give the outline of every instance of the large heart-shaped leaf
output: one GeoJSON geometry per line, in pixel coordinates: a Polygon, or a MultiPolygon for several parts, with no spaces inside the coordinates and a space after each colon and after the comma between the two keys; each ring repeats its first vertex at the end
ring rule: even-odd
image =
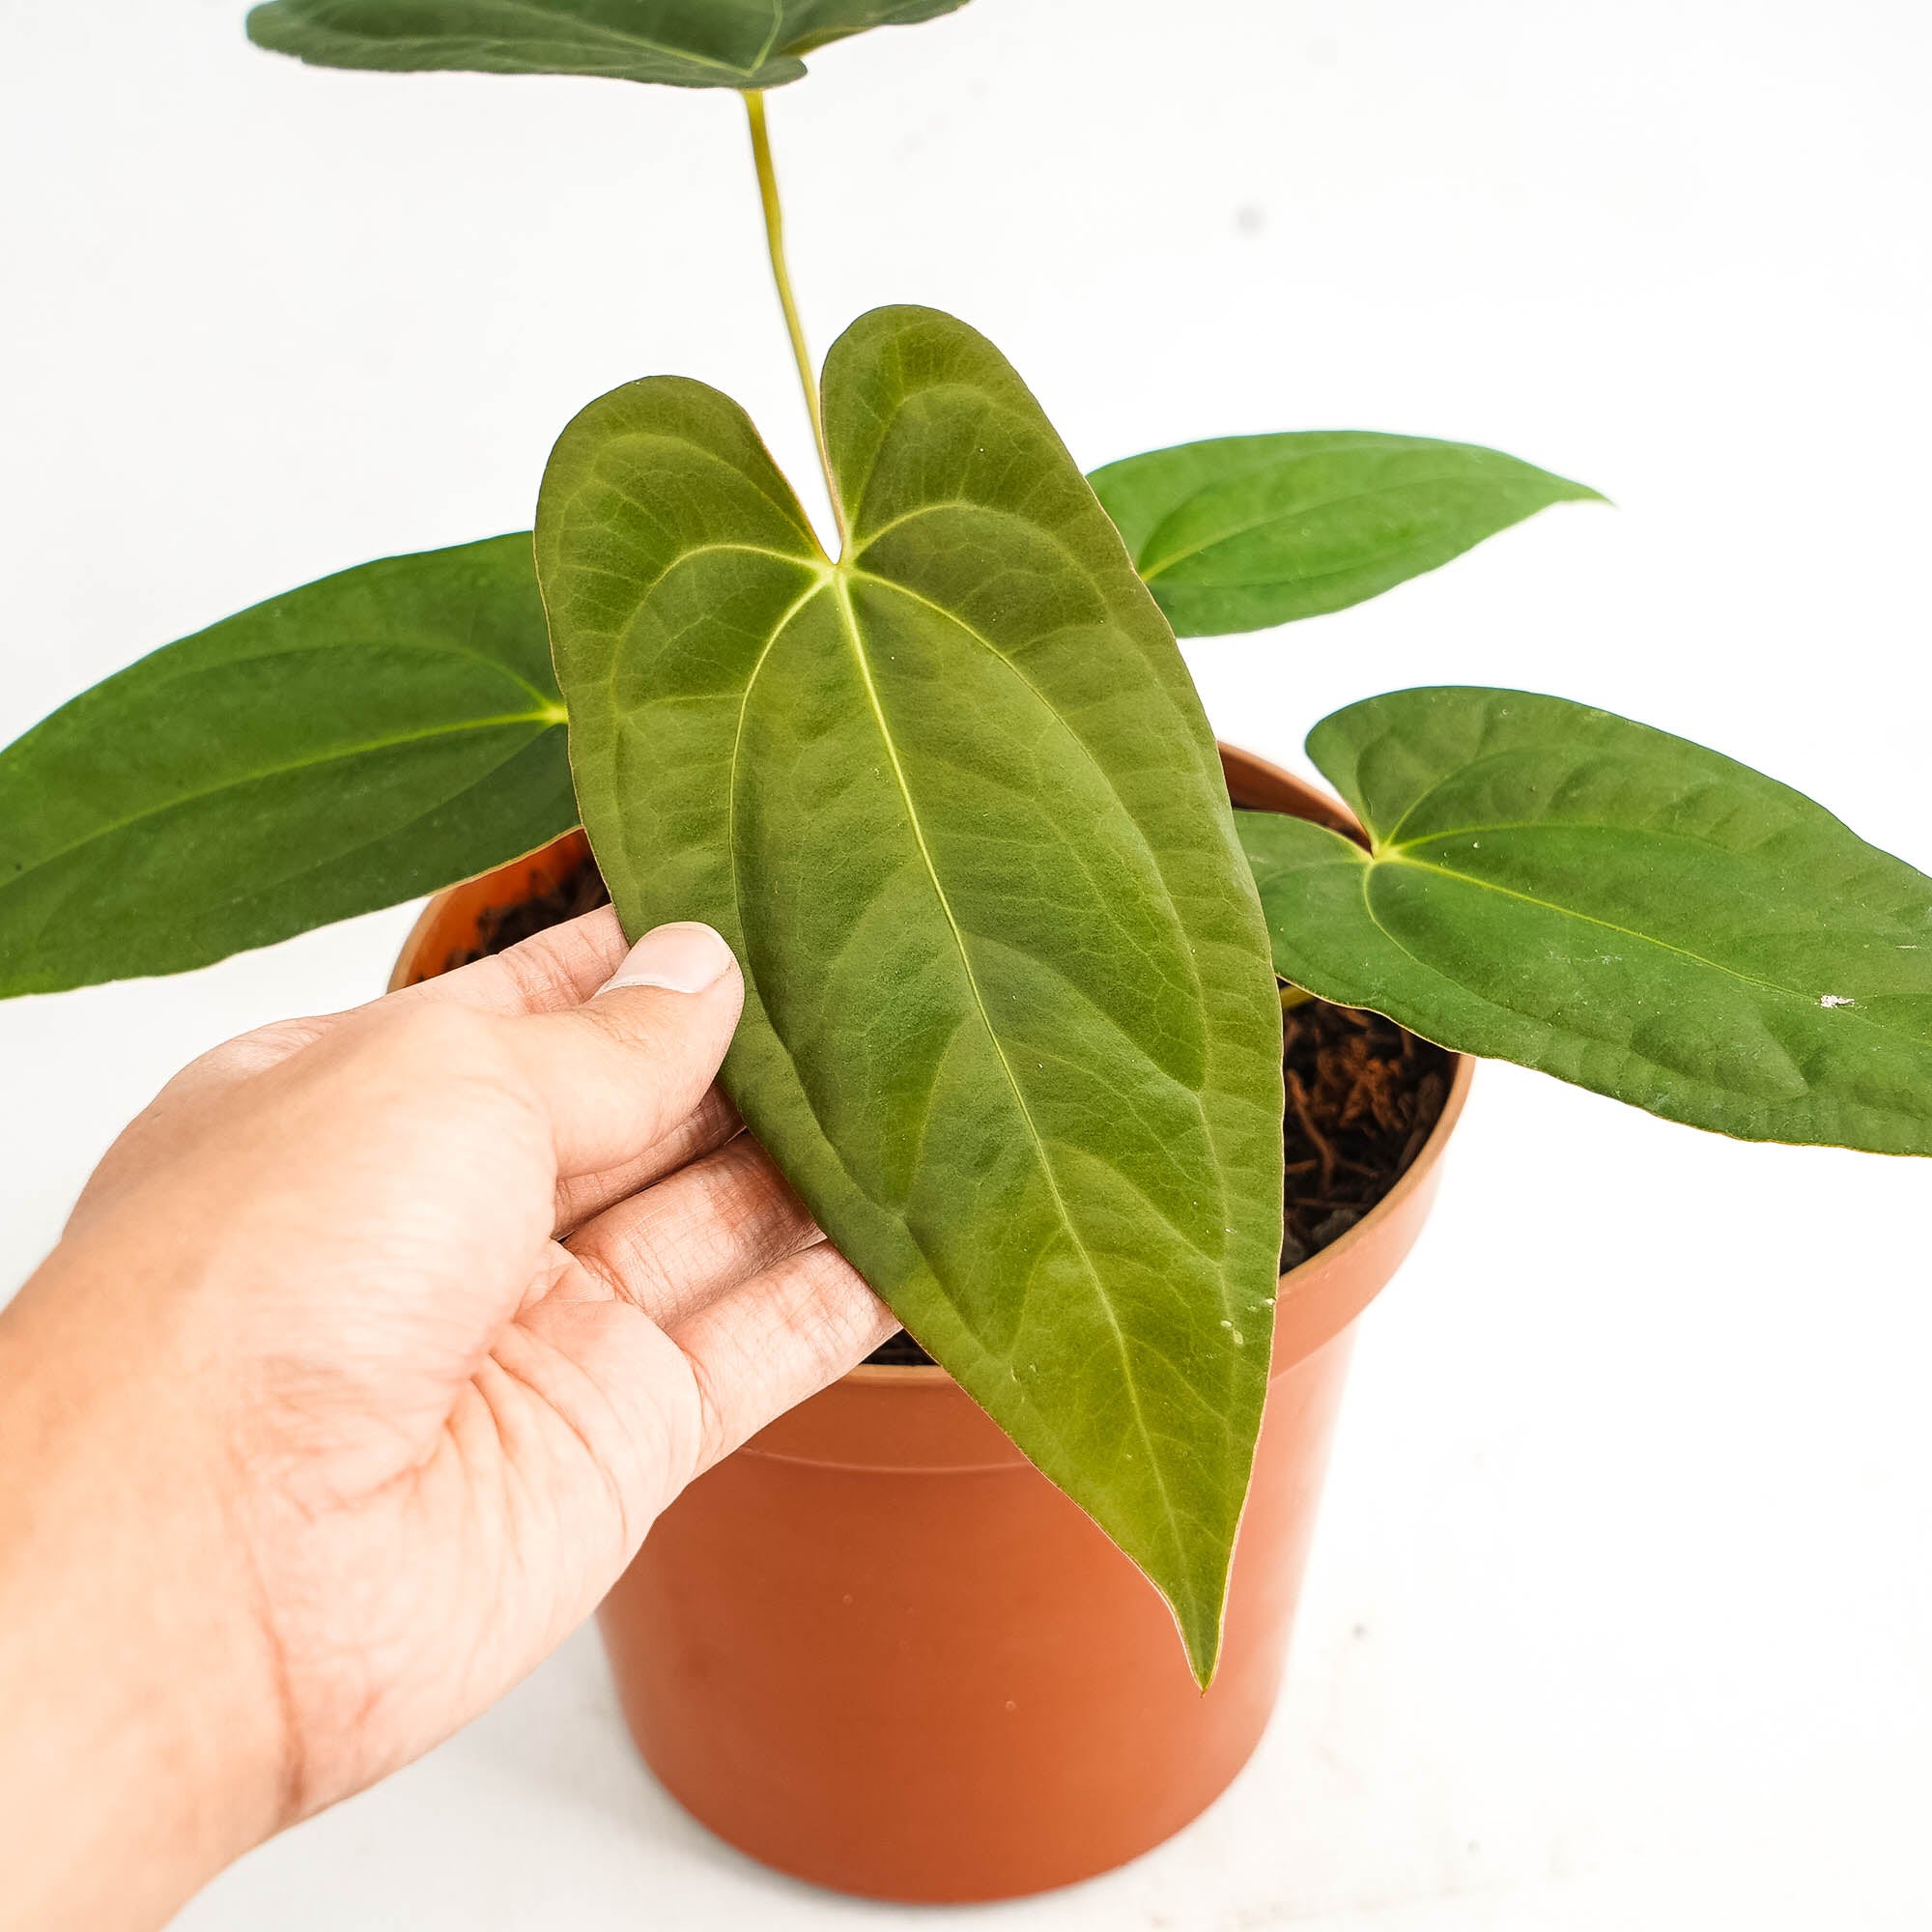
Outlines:
{"type": "Polygon", "coordinates": [[[722,928],[745,963],[748,1008],[724,1075],[737,1102],[830,1234],[925,1347],[1151,1576],[1174,1605],[1198,1674],[1212,1671],[1228,1566],[1265,1386],[1281,1197],[1279,1023],[1260,910],[1232,825],[1212,739],[1174,642],[1104,515],[1030,394],[991,345],[951,317],[901,307],[862,317],[827,359],[823,406],[849,546],[834,565],[738,406],[697,383],[656,378],[614,391],[579,415],[556,446],[539,502],[537,544],[585,824],[628,929],[693,916],[722,928]]]}
{"type": "Polygon", "coordinates": [[[403,71],[449,70],[501,73],[562,73],[696,87],[769,89],[803,75],[802,54],[878,25],[918,23],[954,10],[966,0],[271,0],[247,15],[248,36],[258,44],[321,66],[403,71]]]}
{"type": "Polygon", "coordinates": [[[0,995],[51,990],[115,978],[181,971],[348,916],[383,907],[518,857],[576,823],[562,723],[526,537],[513,536],[366,564],[269,601],[156,652],[71,701],[0,753],[0,995]]]}
{"type": "Polygon", "coordinates": [[[1444,563],[1491,535],[1557,500],[1600,499],[1596,492],[1488,448],[1426,439],[1355,432],[1307,432],[1228,438],[1188,443],[1115,462],[1094,472],[1091,482],[1122,531],[1138,568],[1179,636],[1201,636],[1258,629],[1343,609],[1444,563]]]}
{"type": "Polygon", "coordinates": [[[1932,879],[1861,840],[1810,799],[1718,753],[1598,709],[1513,691],[1441,688],[1402,692],[1348,707],[1315,727],[1308,749],[1369,830],[1368,849],[1320,826],[1264,814],[1238,813],[1283,977],[1333,1002],[1374,1009],[1447,1047],[1521,1062],[1672,1119],[1744,1138],[1842,1145],[1896,1153],[1932,1154],[1932,879]]]}

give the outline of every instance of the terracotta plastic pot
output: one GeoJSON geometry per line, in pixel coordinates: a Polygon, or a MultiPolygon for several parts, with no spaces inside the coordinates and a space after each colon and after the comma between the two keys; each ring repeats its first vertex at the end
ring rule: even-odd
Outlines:
{"type": "MultiPolygon", "coordinates": [[[[937,1368],[863,1367],[781,1418],[692,1487],[661,1519],[600,1614],[627,1721],[644,1757],[673,1796],[717,1834],[770,1865],[838,1889],[907,1901],[979,1901],[1054,1888],[1115,1866],[1158,1844],[1212,1803],[1252,1753],[1274,1705],[1356,1319],[1408,1252],[1426,1215],[1471,1069],[1459,1061],[1441,1119],[1406,1177],[1356,1227],[1280,1282],[1270,1398],[1236,1558],[1220,1674],[1206,1696],[1193,1686],[1173,1619],[1151,1586],[1086,1516],[1038,1475],[952,1380],[937,1368]]],[[[444,971],[473,946],[481,913],[533,895],[572,870],[586,849],[578,836],[438,897],[411,935],[394,984],[444,971]]],[[[1342,807],[1258,757],[1222,750],[1235,802],[1352,828],[1342,807]]]]}

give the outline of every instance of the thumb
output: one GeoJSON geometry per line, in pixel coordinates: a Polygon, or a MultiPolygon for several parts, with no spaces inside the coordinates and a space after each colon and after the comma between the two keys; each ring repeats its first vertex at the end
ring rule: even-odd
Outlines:
{"type": "Polygon", "coordinates": [[[581,1008],[515,1020],[511,1030],[515,1052],[551,1122],[558,1173],[563,1176],[599,1172],[642,1152],[681,1123],[697,1106],[712,1083],[737,1024],[745,996],[742,974],[725,939],[707,924],[679,923],[658,926],[637,942],[606,984],[581,1008]]]}

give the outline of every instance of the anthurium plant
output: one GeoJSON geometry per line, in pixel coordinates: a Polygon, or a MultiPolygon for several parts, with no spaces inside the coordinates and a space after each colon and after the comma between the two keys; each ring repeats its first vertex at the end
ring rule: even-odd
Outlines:
{"type": "Polygon", "coordinates": [[[1862,841],[1809,799],[1712,752],[1581,703],[1508,691],[1436,687],[1368,698],[1316,724],[1308,748],[1366,835],[1230,809],[1209,727],[1175,641],[1329,613],[1411,578],[1546,506],[1595,493],[1492,450],[1410,437],[1336,431],[1220,437],[1081,470],[999,349],[951,315],[900,306],[859,317],[814,373],[790,290],[763,98],[841,37],[952,12],[962,0],[272,0],[247,21],[262,46],[329,67],[570,74],[735,91],[743,98],[776,279],[837,529],[828,550],[743,409],[701,382],[657,374],[594,400],[561,432],[527,532],[348,569],[169,644],[71,702],[0,754],[0,991],[17,995],[192,967],[492,868],[582,823],[627,929],[698,918],[724,931],[743,962],[747,1006],[724,1076],[741,1111],[827,1230],[918,1340],[1165,1593],[1202,1683],[1214,1671],[1227,1577],[1265,1394],[1283,1197],[1280,981],[1385,1015],[1445,1047],[1515,1060],[1684,1122],[1743,1137],[1932,1153],[1932,880],[1862,841]]]}

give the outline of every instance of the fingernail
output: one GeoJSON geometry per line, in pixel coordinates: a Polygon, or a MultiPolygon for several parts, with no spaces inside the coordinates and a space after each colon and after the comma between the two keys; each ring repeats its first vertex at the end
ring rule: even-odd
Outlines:
{"type": "Polygon", "coordinates": [[[700,993],[724,978],[736,962],[724,938],[709,925],[691,921],[663,924],[644,934],[632,948],[615,974],[600,989],[600,993],[630,987],[650,987],[689,994],[700,993]]]}

